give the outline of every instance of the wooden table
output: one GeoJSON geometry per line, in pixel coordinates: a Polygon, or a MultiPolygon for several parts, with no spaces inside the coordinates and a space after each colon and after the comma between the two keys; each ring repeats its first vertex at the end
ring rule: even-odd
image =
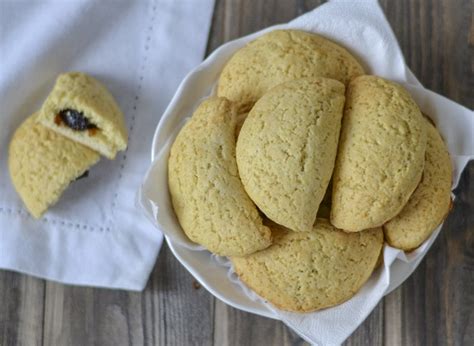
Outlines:
{"type": "MultiPolygon", "coordinates": [[[[213,298],[174,258],[168,248],[164,246],[147,287],[142,293],[65,286],[10,272],[0,271],[0,345],[191,345],[295,345],[305,343],[282,323],[236,310],[213,298]]],[[[463,174],[460,185],[456,191],[457,199],[441,233],[429,253],[413,275],[399,288],[381,301],[372,313],[347,341],[346,344],[433,345],[474,345],[474,165],[472,161],[463,174]]],[[[409,66],[425,86],[472,109],[474,104],[473,50],[474,30],[472,19],[472,2],[468,0],[451,1],[447,0],[382,0],[382,6],[399,41],[409,66]]],[[[276,23],[285,22],[315,7],[323,1],[245,0],[217,0],[207,52],[211,52],[222,43],[276,23]]]]}

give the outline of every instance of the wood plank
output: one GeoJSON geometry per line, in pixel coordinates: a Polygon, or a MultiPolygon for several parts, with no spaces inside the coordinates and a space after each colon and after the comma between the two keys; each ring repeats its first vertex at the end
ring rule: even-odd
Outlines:
{"type": "Polygon", "coordinates": [[[44,341],[44,345],[77,345],[82,344],[127,345],[133,341],[143,341],[141,330],[137,331],[129,326],[136,322],[136,309],[140,307],[136,294],[131,294],[121,291],[116,291],[78,287],[73,287],[47,282],[46,287],[44,341]]]}
{"type": "Polygon", "coordinates": [[[153,321],[160,337],[159,345],[207,345],[211,343],[213,339],[214,323],[214,315],[213,308],[214,304],[213,297],[203,288],[199,286],[195,280],[186,270],[174,257],[166,245],[162,252],[157,267],[152,279],[150,288],[152,292],[158,298],[156,310],[161,314],[153,321]]]}
{"type": "Polygon", "coordinates": [[[254,0],[216,0],[215,10],[213,16],[211,30],[208,43],[207,54],[211,53],[216,48],[228,41],[254,32],[275,24],[285,23],[325,2],[321,0],[284,1],[278,0],[252,1],[254,0]]]}
{"type": "Polygon", "coordinates": [[[31,277],[8,271],[0,271],[0,345],[42,345],[43,316],[44,281],[31,277]]]}
{"type": "Polygon", "coordinates": [[[402,307],[402,290],[400,287],[384,298],[384,343],[386,345],[393,345],[393,346],[402,344],[402,313],[401,315],[402,307]]]}
{"type": "Polygon", "coordinates": [[[210,343],[213,338],[213,297],[203,289],[195,289],[194,280],[172,255],[168,247],[164,246],[156,266],[146,289],[141,293],[131,293],[125,291],[66,286],[47,282],[45,297],[44,345],[83,345],[87,344],[108,345],[192,345],[205,345],[210,343]]]}
{"type": "Polygon", "coordinates": [[[214,314],[215,318],[214,323],[214,345],[225,346],[254,345],[280,345],[284,346],[295,345],[309,345],[295,333],[281,322],[243,312],[233,308],[217,299],[216,298],[214,314]]]}
{"type": "Polygon", "coordinates": [[[384,341],[384,306],[383,301],[376,306],[372,312],[367,318],[354,332],[343,344],[346,346],[359,345],[363,346],[368,344],[373,345],[382,345],[384,341]]]}
{"type": "Polygon", "coordinates": [[[280,345],[284,346],[295,345],[308,345],[299,336],[281,322],[247,313],[235,309],[216,299],[215,304],[214,337],[213,344],[221,346],[260,345],[280,345]]]}
{"type": "Polygon", "coordinates": [[[424,86],[470,108],[474,108],[474,81],[473,64],[474,46],[470,39],[471,24],[472,10],[472,2],[468,0],[458,0],[455,4],[449,0],[428,1],[430,0],[414,1],[405,0],[401,1],[381,0],[380,2],[398,40],[408,65],[419,79],[424,86]]]}

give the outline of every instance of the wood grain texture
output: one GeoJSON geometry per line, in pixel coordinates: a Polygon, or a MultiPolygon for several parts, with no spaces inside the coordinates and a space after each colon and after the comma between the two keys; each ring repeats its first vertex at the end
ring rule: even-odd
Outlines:
{"type": "Polygon", "coordinates": [[[213,344],[221,346],[260,345],[280,345],[284,346],[295,345],[308,345],[281,322],[266,318],[246,313],[233,308],[216,299],[215,302],[214,319],[214,331],[215,329],[213,344]]]}
{"type": "Polygon", "coordinates": [[[0,271],[0,345],[42,345],[43,333],[44,288],[45,282],[39,279],[7,271],[0,271]]]}
{"type": "Polygon", "coordinates": [[[54,283],[46,283],[44,325],[44,345],[99,345],[103,346],[128,345],[209,345],[213,339],[213,310],[214,300],[211,295],[202,288],[196,289],[192,278],[166,248],[161,254],[146,289],[141,293],[132,293],[119,290],[98,289],[66,286],[54,283]]]}
{"type": "MultiPolygon", "coordinates": [[[[282,323],[236,310],[215,299],[203,288],[199,287],[193,278],[175,259],[168,248],[164,246],[146,289],[140,293],[66,286],[0,270],[0,345],[288,345],[301,345],[306,344],[282,323]]],[[[474,345],[474,183],[474,162],[471,162],[463,174],[452,213],[447,219],[442,232],[423,262],[411,277],[399,288],[386,297],[344,345],[474,345]]],[[[472,2],[468,0],[451,1],[447,0],[381,0],[381,4],[405,55],[408,65],[425,86],[470,108],[474,107],[474,28],[472,20],[472,2]]],[[[217,0],[207,50],[208,54],[224,42],[277,23],[286,22],[323,2],[318,0],[217,0]]]]}

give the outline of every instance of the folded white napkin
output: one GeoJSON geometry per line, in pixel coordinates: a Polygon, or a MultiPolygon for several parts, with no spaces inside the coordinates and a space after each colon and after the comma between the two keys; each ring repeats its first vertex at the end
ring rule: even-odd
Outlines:
{"type": "Polygon", "coordinates": [[[87,0],[79,1],[6,1],[0,2],[0,267],[70,284],[111,287],[135,290],[143,290],[162,243],[162,234],[151,226],[136,207],[136,192],[150,161],[150,146],[155,126],[183,76],[203,59],[213,8],[214,0],[162,0],[132,1],[126,0],[104,1],[87,0]],[[59,73],[74,70],[86,72],[100,79],[112,92],[125,114],[130,136],[128,150],[113,161],[103,159],[90,170],[89,177],[73,183],[57,204],[49,210],[40,221],[29,216],[12,186],[7,169],[8,144],[13,132],[26,118],[39,109],[59,73]]]}
{"type": "Polygon", "coordinates": [[[426,253],[440,231],[440,226],[421,247],[408,254],[388,246],[384,246],[384,263],[357,294],[350,300],[338,306],[313,313],[291,313],[279,310],[261,299],[238,280],[232,271],[214,270],[214,275],[202,274],[220,266],[231,266],[227,261],[213,256],[187,239],[176,220],[167,191],[166,167],[170,144],[178,130],[202,97],[208,95],[227,59],[244,44],[265,32],[277,28],[294,28],[321,34],[345,46],[363,62],[367,71],[404,84],[423,111],[433,119],[445,140],[452,158],[454,169],[453,189],[457,184],[461,173],[468,161],[474,159],[474,118],[471,111],[443,97],[423,88],[407,67],[395,37],[384,15],[376,1],[348,1],[334,0],[284,25],[280,25],[226,44],[215,52],[184,80],[163,117],[155,139],[154,162],[143,185],[141,202],[150,217],[165,234],[173,249],[181,248],[179,256],[184,265],[215,294],[234,305],[250,310],[250,304],[233,292],[244,289],[247,299],[259,302],[261,306],[273,312],[273,317],[280,319],[310,343],[322,345],[334,345],[342,343],[366,318],[383,296],[401,284],[414,270],[426,253]],[[227,278],[235,283],[231,286],[225,286],[220,283],[227,278]]]}

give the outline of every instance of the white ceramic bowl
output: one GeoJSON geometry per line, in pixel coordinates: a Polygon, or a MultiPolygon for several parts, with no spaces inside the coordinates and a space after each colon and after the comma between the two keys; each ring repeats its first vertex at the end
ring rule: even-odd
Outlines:
{"type": "MultiPolygon", "coordinates": [[[[169,201],[166,173],[167,160],[170,144],[186,119],[190,116],[201,100],[211,94],[222,68],[233,53],[250,41],[270,30],[280,27],[276,26],[230,42],[222,46],[213,53],[184,79],[158,124],[153,141],[152,152],[152,162],[161,157],[151,169],[143,186],[140,197],[141,203],[154,223],[165,233],[167,242],[172,252],[188,271],[209,291],[218,298],[233,307],[259,315],[271,318],[279,318],[260,301],[251,299],[238,284],[230,280],[228,276],[228,268],[219,264],[209,252],[189,241],[177,224],[175,216],[169,201]],[[148,205],[142,201],[150,196],[144,196],[143,190],[151,196],[158,196],[162,194],[168,194],[164,203],[165,208],[159,212],[157,205],[148,205]],[[157,166],[161,173],[155,174],[161,177],[156,181],[153,171],[157,166]],[[173,232],[165,227],[166,224],[173,224],[173,232]],[[173,234],[173,241],[168,235],[173,234]],[[160,222],[155,221],[161,218],[160,222]]],[[[421,109],[431,115],[442,131],[452,155],[458,144],[458,136],[454,134],[466,132],[462,124],[466,122],[470,116],[469,111],[458,105],[440,96],[415,85],[417,81],[408,70],[407,80],[412,83],[405,85],[419,105],[421,109]],[[464,121],[455,121],[447,119],[444,114],[464,112],[464,121]]],[[[435,239],[441,227],[439,227],[425,243],[418,249],[407,255],[399,251],[394,261],[389,264],[390,278],[390,283],[384,294],[387,294],[397,287],[413,272],[424,256],[435,239]]],[[[462,170],[465,164],[454,160],[455,166],[462,170]]],[[[460,173],[455,171],[455,186],[460,173]]]]}

